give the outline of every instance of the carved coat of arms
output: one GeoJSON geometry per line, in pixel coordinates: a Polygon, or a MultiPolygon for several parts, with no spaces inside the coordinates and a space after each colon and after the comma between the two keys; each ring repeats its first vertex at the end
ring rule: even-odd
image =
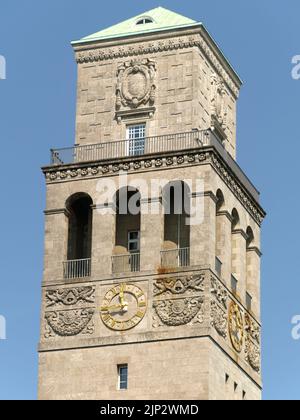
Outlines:
{"type": "Polygon", "coordinates": [[[116,94],[117,96],[116,107],[118,111],[122,106],[132,108],[136,108],[142,105],[148,104],[153,105],[155,101],[155,90],[156,92],[155,80],[156,66],[154,62],[149,59],[145,59],[141,60],[135,59],[118,67],[118,77],[116,94]]]}

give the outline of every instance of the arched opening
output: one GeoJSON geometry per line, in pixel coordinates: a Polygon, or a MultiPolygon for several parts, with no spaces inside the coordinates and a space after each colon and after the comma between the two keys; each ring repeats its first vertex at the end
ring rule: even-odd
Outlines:
{"type": "Polygon", "coordinates": [[[252,251],[252,247],[254,243],[254,234],[252,228],[249,226],[246,231],[247,238],[246,243],[246,306],[249,311],[253,310],[252,309],[253,293],[255,293],[256,288],[255,281],[255,270],[253,258],[256,254],[253,255],[252,251]]]}
{"type": "Polygon", "coordinates": [[[162,254],[162,267],[167,268],[179,266],[189,266],[190,262],[190,226],[189,222],[190,210],[190,190],[187,184],[181,181],[175,181],[169,183],[163,190],[164,224],[164,244],[162,254]]]}
{"type": "Polygon", "coordinates": [[[68,242],[67,257],[68,261],[65,267],[65,277],[70,278],[85,277],[90,276],[91,272],[92,233],[92,200],[90,196],[84,193],[78,193],[69,198],[66,204],[69,219],[68,234],[68,242]]]}
{"type": "Polygon", "coordinates": [[[237,277],[239,258],[240,251],[239,248],[239,244],[237,239],[236,232],[235,232],[239,226],[240,220],[239,215],[236,209],[233,209],[231,216],[232,217],[231,230],[231,250],[232,248],[231,257],[231,287],[233,292],[237,294],[238,283],[239,279],[237,277]]]}
{"type": "Polygon", "coordinates": [[[118,191],[115,197],[116,222],[115,245],[115,255],[113,258],[113,271],[118,273],[127,272],[136,272],[140,271],[140,254],[141,248],[140,244],[141,240],[140,234],[141,228],[141,197],[140,193],[137,189],[130,187],[124,187],[118,191]]]}
{"type": "Polygon", "coordinates": [[[215,265],[216,271],[219,277],[223,276],[222,275],[222,266],[224,262],[223,260],[222,262],[222,253],[224,245],[224,236],[223,231],[224,233],[223,225],[224,221],[222,216],[220,214],[223,208],[225,203],[224,196],[221,190],[218,190],[216,194],[217,201],[216,204],[216,233],[215,237],[216,255],[216,260],[215,265]]]}

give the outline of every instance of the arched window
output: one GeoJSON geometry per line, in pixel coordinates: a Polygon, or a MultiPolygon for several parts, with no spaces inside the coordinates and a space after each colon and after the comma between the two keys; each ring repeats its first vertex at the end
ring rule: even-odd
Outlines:
{"type": "Polygon", "coordinates": [[[167,268],[179,266],[189,266],[190,260],[190,227],[189,223],[190,209],[190,189],[183,181],[175,181],[170,183],[163,189],[164,222],[164,245],[162,255],[162,267],[167,268]]]}
{"type": "Polygon", "coordinates": [[[65,265],[64,276],[68,278],[86,277],[90,275],[91,263],[90,263],[92,248],[92,200],[90,196],[84,193],[78,193],[69,198],[66,204],[66,207],[69,215],[68,242],[67,257],[68,261],[65,265]]]}
{"type": "Polygon", "coordinates": [[[216,194],[217,201],[216,204],[216,235],[215,239],[216,251],[216,271],[220,278],[222,274],[222,264],[226,261],[222,261],[222,258],[221,258],[223,250],[224,244],[224,238],[222,238],[222,234],[223,230],[222,227],[222,223],[224,223],[222,217],[219,217],[219,212],[223,209],[225,201],[224,196],[221,190],[218,190],[216,194]]]}
{"type": "Polygon", "coordinates": [[[144,25],[152,23],[154,23],[154,20],[150,17],[142,17],[141,19],[140,17],[136,23],[136,25],[144,25]]]}
{"type": "Polygon", "coordinates": [[[253,266],[253,262],[252,260],[253,256],[251,252],[249,252],[254,243],[254,234],[252,228],[249,226],[246,231],[247,236],[246,247],[247,254],[246,255],[246,306],[249,311],[252,310],[252,301],[254,297],[253,294],[254,294],[256,290],[256,286],[255,281],[256,281],[255,274],[255,267],[253,266]]]}
{"type": "Polygon", "coordinates": [[[68,244],[68,260],[84,259],[91,258],[92,232],[92,199],[86,194],[76,194],[69,199],[67,205],[67,209],[69,213],[69,221],[68,244]]]}
{"type": "Polygon", "coordinates": [[[141,196],[138,190],[130,187],[124,187],[118,191],[115,197],[116,223],[115,250],[115,255],[113,259],[113,271],[118,273],[127,272],[136,272],[140,271],[140,253],[141,249],[140,245],[141,215],[141,196]]]}
{"type": "Polygon", "coordinates": [[[232,216],[232,222],[231,229],[232,233],[231,240],[231,250],[232,248],[231,257],[231,274],[232,272],[231,281],[231,287],[233,291],[233,292],[237,292],[238,282],[241,279],[237,278],[238,266],[237,266],[239,258],[240,253],[239,244],[237,241],[237,238],[235,234],[235,230],[239,227],[240,220],[239,215],[236,209],[233,209],[231,216],[232,216]]]}

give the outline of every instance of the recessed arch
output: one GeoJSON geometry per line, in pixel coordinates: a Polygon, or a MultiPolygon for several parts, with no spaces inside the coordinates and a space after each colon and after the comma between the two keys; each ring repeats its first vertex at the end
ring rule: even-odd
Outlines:
{"type": "Polygon", "coordinates": [[[91,258],[92,242],[92,211],[93,199],[86,193],[79,192],[70,196],[66,202],[66,208],[68,212],[69,223],[68,230],[68,248],[67,252],[68,260],[78,260],[89,259],[91,258]]]}

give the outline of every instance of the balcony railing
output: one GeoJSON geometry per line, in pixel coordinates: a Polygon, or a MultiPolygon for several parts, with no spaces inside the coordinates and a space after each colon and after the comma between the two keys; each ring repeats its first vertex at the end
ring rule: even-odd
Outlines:
{"type": "Polygon", "coordinates": [[[130,253],[132,254],[128,254],[113,256],[112,259],[112,272],[115,273],[130,273],[139,272],[140,270],[140,253],[130,253]]]}
{"type": "Polygon", "coordinates": [[[144,155],[172,151],[194,149],[209,144],[210,131],[197,131],[150,137],[135,140],[137,148],[134,145],[134,140],[125,140],[108,142],[62,149],[51,150],[51,165],[59,165],[102,160],[144,155]]]}
{"type": "Polygon", "coordinates": [[[81,278],[90,277],[91,275],[91,259],[81,259],[79,260],[71,260],[64,262],[63,263],[63,271],[64,279],[70,279],[81,278]]]}
{"type": "Polygon", "coordinates": [[[190,248],[182,248],[178,249],[164,251],[161,251],[161,264],[162,268],[166,268],[168,269],[182,267],[186,267],[190,266],[190,248]]]}

